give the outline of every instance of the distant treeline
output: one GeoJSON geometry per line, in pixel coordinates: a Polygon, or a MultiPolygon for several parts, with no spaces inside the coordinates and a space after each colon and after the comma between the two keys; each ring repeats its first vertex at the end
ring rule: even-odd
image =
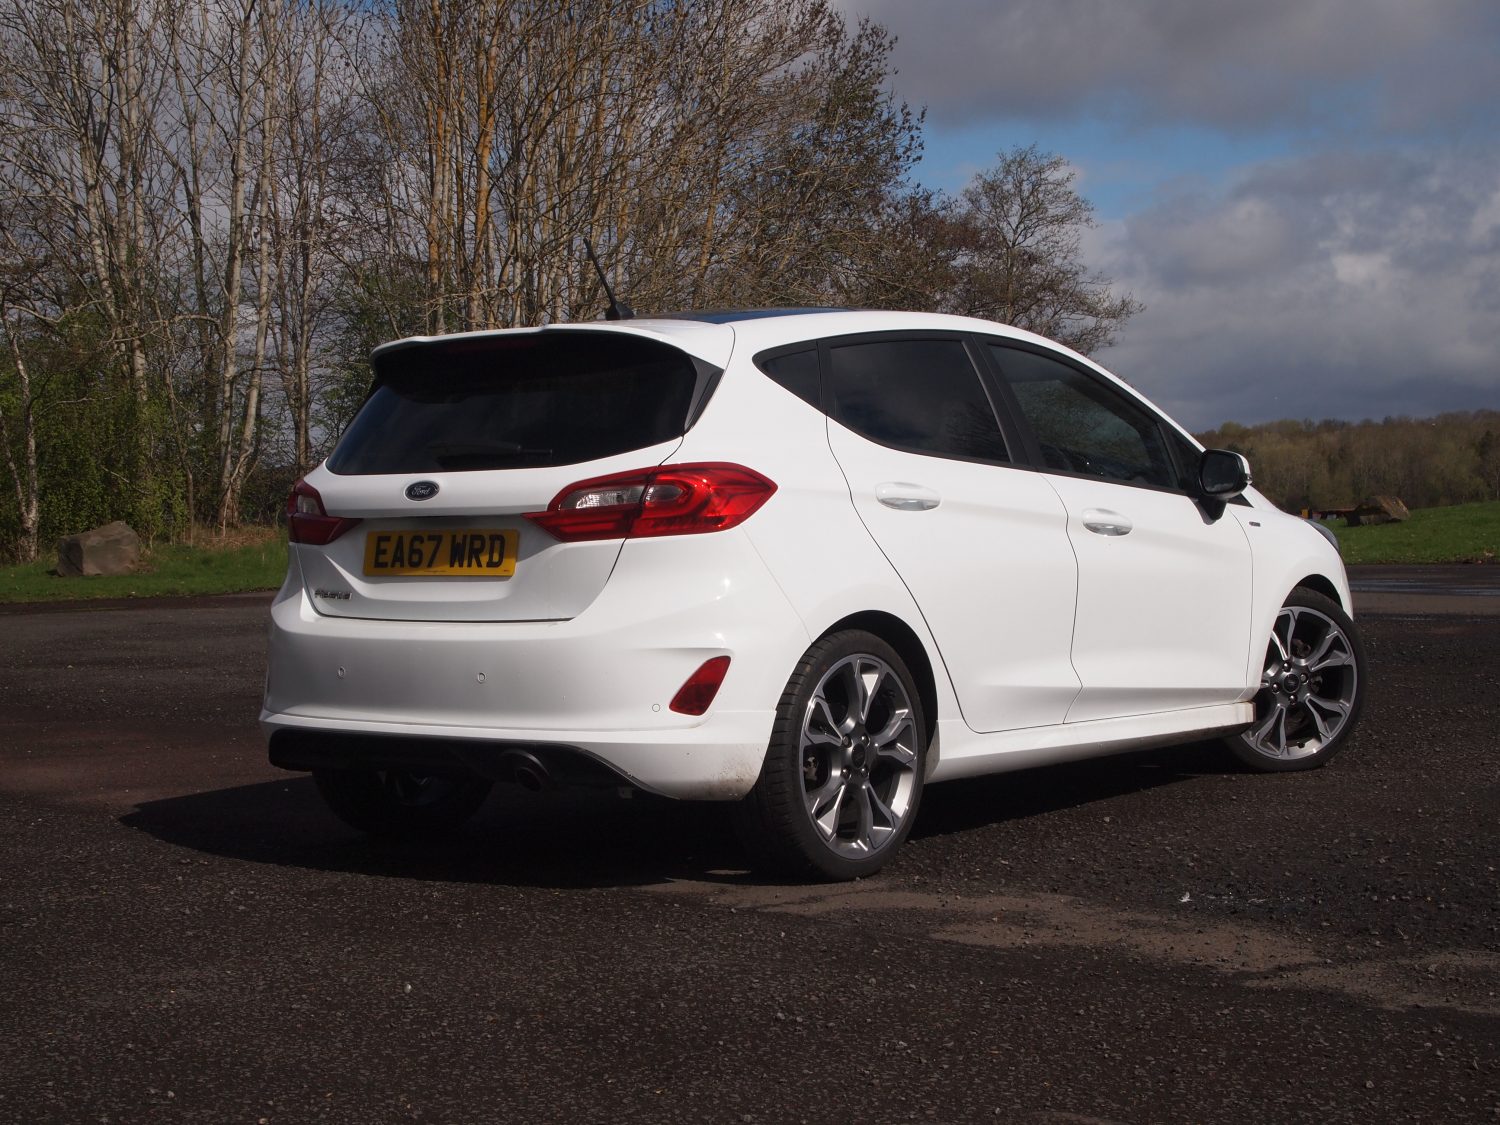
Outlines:
{"type": "Polygon", "coordinates": [[[1445,413],[1431,418],[1388,417],[1380,421],[1284,420],[1252,426],[1224,423],[1219,429],[1196,435],[1207,447],[1240,451],[1250,460],[1257,488],[1285,509],[1348,507],[1374,495],[1397,496],[1410,507],[1429,507],[1500,498],[1500,411],[1445,413]]]}

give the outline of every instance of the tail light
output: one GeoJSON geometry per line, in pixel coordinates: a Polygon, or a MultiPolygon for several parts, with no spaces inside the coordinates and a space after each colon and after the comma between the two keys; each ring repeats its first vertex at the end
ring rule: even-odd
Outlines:
{"type": "Polygon", "coordinates": [[[561,491],[543,512],[528,513],[525,517],[564,542],[706,533],[730,529],[744,522],[772,496],[778,486],[745,466],[725,463],[696,463],[644,469],[581,481],[561,491]]]}
{"type": "Polygon", "coordinates": [[[286,512],[290,542],[323,545],[331,542],[359,523],[360,519],[328,516],[319,492],[300,478],[294,485],[287,499],[286,512]]]}

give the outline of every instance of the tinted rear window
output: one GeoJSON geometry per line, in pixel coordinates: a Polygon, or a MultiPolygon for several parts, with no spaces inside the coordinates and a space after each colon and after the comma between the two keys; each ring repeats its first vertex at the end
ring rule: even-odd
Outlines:
{"type": "Polygon", "coordinates": [[[878,443],[921,453],[1005,463],[1009,457],[994,413],[963,343],[954,339],[905,339],[831,345],[829,376],[833,394],[835,418],[846,427],[878,443]]]}
{"type": "Polygon", "coordinates": [[[502,469],[577,464],[655,445],[683,435],[699,375],[689,356],[666,345],[628,335],[580,332],[439,341],[396,349],[377,356],[375,388],[328,461],[330,471],[350,475],[502,469]]]}
{"type": "Polygon", "coordinates": [[[815,348],[791,353],[786,353],[758,361],[760,367],[774,381],[815,408],[821,410],[821,401],[818,354],[815,348]]]}

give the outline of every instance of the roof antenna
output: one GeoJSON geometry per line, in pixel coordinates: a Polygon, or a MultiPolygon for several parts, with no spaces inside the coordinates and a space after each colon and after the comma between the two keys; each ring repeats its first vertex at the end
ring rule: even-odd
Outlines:
{"type": "Polygon", "coordinates": [[[589,258],[593,264],[609,301],[605,314],[605,320],[614,321],[632,319],[635,315],[631,307],[617,300],[588,238],[584,237],[583,242],[589,258]]]}

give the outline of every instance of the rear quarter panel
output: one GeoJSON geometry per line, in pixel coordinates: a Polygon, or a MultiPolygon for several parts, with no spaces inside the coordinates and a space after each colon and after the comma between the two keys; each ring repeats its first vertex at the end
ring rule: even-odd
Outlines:
{"type": "MultiPolygon", "coordinates": [[[[810,639],[817,639],[843,618],[875,610],[893,615],[911,627],[923,644],[936,679],[940,718],[957,715],[956,700],[940,657],[915,602],[858,517],[846,481],[828,446],[826,417],[755,369],[750,356],[737,352],[714,395],[674,459],[737,462],[766,475],[779,486],[776,495],[741,528],[804,624],[810,639]]],[[[781,655],[783,686],[803,653],[799,650],[781,655]]]]}

